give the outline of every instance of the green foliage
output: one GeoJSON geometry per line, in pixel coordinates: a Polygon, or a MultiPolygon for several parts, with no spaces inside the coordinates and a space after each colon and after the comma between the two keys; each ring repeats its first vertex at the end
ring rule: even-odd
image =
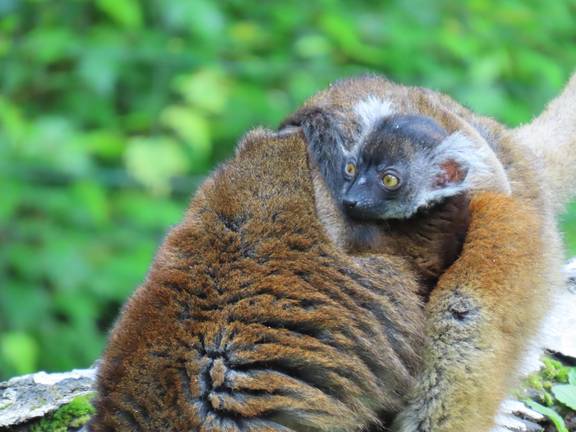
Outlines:
{"type": "Polygon", "coordinates": [[[61,407],[52,414],[44,418],[30,428],[31,432],[68,432],[72,428],[75,430],[88,422],[95,411],[90,401],[94,395],[87,395],[77,397],[69,403],[61,407]]]}
{"type": "Polygon", "coordinates": [[[568,252],[570,256],[576,255],[576,202],[572,202],[568,207],[567,210],[563,216],[562,221],[562,227],[565,240],[568,247],[568,252]]]}
{"type": "Polygon", "coordinates": [[[25,333],[11,332],[7,332],[0,336],[0,351],[4,359],[14,366],[17,373],[22,374],[28,372],[34,368],[37,362],[38,353],[37,344],[31,336],[25,333]]]}
{"type": "Polygon", "coordinates": [[[569,367],[559,361],[549,358],[543,358],[544,365],[540,370],[526,379],[526,388],[523,395],[521,395],[528,406],[546,417],[551,421],[558,432],[567,432],[573,429],[568,429],[566,423],[570,422],[571,426],[575,426],[576,416],[576,367],[569,367]]]}
{"type": "Polygon", "coordinates": [[[575,411],[576,411],[576,385],[572,384],[566,384],[562,385],[556,385],[552,387],[552,393],[556,399],[561,403],[575,411]]]}
{"type": "Polygon", "coordinates": [[[558,413],[552,409],[542,405],[532,400],[529,400],[525,402],[528,407],[545,416],[553,423],[555,427],[558,432],[569,432],[562,417],[558,413]]]}
{"type": "MultiPolygon", "coordinates": [[[[531,118],[562,87],[576,61],[575,0],[513,0],[431,1],[417,0],[355,1],[333,0],[274,2],[251,0],[1,0],[0,5],[0,295],[0,378],[37,369],[58,370],[89,365],[100,354],[107,332],[123,301],[145,277],[146,270],[166,229],[180,219],[189,197],[204,175],[231,152],[236,140],[251,127],[262,125],[273,127],[309,95],[338,78],[371,70],[405,83],[441,89],[476,110],[514,125],[531,118]]],[[[575,208],[564,225],[574,254],[576,250],[575,208]]]]}

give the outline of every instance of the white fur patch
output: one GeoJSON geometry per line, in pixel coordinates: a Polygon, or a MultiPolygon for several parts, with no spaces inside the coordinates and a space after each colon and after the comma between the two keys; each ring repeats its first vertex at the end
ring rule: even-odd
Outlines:
{"type": "MultiPolygon", "coordinates": [[[[442,160],[436,161],[440,163],[447,160],[452,159],[464,168],[468,170],[466,177],[462,183],[455,187],[460,190],[489,190],[503,192],[510,192],[507,190],[498,190],[508,185],[500,186],[498,183],[498,174],[494,165],[496,159],[493,151],[487,144],[479,146],[475,144],[461,132],[455,132],[443,140],[439,145],[435,153],[442,160]]],[[[448,187],[444,192],[448,195],[458,192],[448,187]]]]}
{"type": "Polygon", "coordinates": [[[383,118],[392,114],[393,114],[392,104],[390,101],[381,99],[375,96],[370,96],[365,99],[357,103],[354,108],[354,111],[362,127],[363,132],[365,133],[372,129],[375,124],[383,118]]]}
{"type": "MultiPolygon", "coordinates": [[[[422,163],[425,165],[419,168],[415,164],[416,172],[425,172],[430,168],[439,170],[436,174],[441,174],[441,165],[450,160],[456,162],[466,174],[465,178],[460,181],[445,184],[436,189],[423,189],[416,201],[419,207],[430,205],[447,197],[454,196],[464,191],[491,191],[509,194],[510,190],[509,184],[505,176],[500,172],[502,168],[493,151],[487,143],[478,143],[470,139],[462,132],[458,131],[453,133],[443,140],[434,150],[431,155],[431,159],[425,159],[422,163]]],[[[414,164],[418,163],[415,159],[414,164]]]]}

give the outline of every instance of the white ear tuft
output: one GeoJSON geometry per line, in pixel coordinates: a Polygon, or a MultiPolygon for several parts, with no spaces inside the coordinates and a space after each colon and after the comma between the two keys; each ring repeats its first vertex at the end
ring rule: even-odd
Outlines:
{"type": "Polygon", "coordinates": [[[459,189],[464,190],[495,190],[494,184],[497,177],[496,168],[492,166],[494,159],[494,153],[487,143],[483,145],[479,146],[474,143],[461,132],[455,132],[443,140],[437,147],[434,152],[434,164],[441,165],[446,161],[451,160],[457,163],[466,174],[462,182],[459,183],[459,189]]]}

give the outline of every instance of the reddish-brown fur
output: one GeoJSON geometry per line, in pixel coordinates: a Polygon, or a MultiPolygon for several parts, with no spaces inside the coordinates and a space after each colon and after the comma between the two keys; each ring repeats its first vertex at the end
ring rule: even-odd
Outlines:
{"type": "Polygon", "coordinates": [[[541,293],[533,288],[544,285],[547,270],[541,254],[544,247],[542,232],[542,219],[533,205],[518,199],[490,193],[482,193],[472,199],[470,209],[471,221],[461,257],[448,269],[432,292],[427,306],[427,331],[430,347],[425,354],[425,373],[419,377],[410,405],[400,415],[396,431],[488,431],[493,425],[493,417],[513,378],[520,354],[525,348],[526,341],[534,330],[534,323],[542,310],[541,293]]]}
{"type": "Polygon", "coordinates": [[[199,190],[181,224],[171,231],[158,254],[146,280],[127,304],[110,340],[99,371],[97,413],[91,424],[90,431],[339,431],[354,430],[399,411],[407,388],[412,387],[419,360],[416,351],[423,341],[422,312],[414,292],[415,282],[403,265],[378,257],[360,267],[330,242],[316,215],[313,186],[307,161],[306,145],[299,133],[281,138],[270,133],[254,132],[244,139],[236,158],[220,167],[199,190]]]}

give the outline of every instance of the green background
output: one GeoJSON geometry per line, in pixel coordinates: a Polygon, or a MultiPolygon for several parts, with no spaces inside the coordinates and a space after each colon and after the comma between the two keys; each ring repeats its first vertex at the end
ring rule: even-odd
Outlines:
{"type": "MultiPolygon", "coordinates": [[[[576,64],[576,0],[375,1],[297,0],[280,2],[257,0],[0,0],[0,378],[40,369],[59,370],[88,366],[100,354],[107,332],[122,303],[144,277],[155,250],[167,229],[179,220],[193,190],[211,168],[229,155],[238,137],[255,125],[274,126],[304,99],[336,78],[376,70],[404,83],[427,86],[444,91],[480,113],[489,114],[512,126],[531,119],[560,90],[576,64]]],[[[571,253],[576,254],[576,211],[571,211],[564,225],[571,253]]]]}

